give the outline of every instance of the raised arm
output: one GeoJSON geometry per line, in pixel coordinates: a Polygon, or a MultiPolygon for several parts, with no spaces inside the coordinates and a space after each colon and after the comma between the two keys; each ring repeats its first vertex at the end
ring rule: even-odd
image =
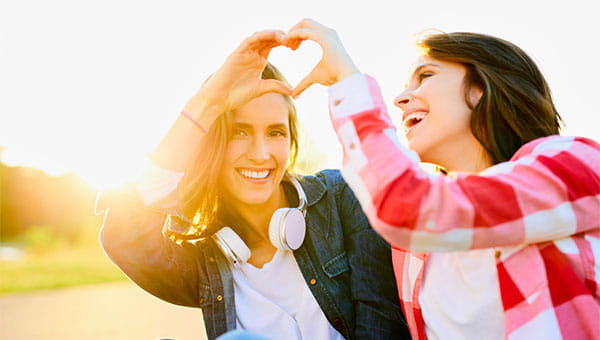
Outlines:
{"type": "Polygon", "coordinates": [[[284,33],[280,31],[270,30],[255,33],[243,41],[228,57],[220,68],[202,85],[198,91],[187,103],[182,112],[161,142],[151,154],[151,158],[158,165],[166,169],[179,172],[183,171],[191,158],[196,152],[201,139],[217,118],[222,114],[231,111],[253,99],[269,92],[275,92],[290,95],[292,90],[285,84],[275,79],[261,79],[261,75],[267,63],[267,57],[272,48],[283,44],[284,33]]]}
{"type": "MultiPolygon", "coordinates": [[[[175,304],[193,307],[200,307],[202,289],[197,289],[208,283],[206,273],[199,271],[200,267],[197,262],[202,259],[200,250],[187,245],[178,245],[163,235],[163,228],[168,212],[157,205],[147,205],[143,203],[137,189],[132,184],[106,193],[98,197],[97,209],[104,210],[105,216],[105,221],[101,230],[100,241],[102,246],[109,257],[131,280],[150,293],[164,300],[175,304]]],[[[171,196],[163,199],[161,203],[176,207],[176,202],[171,202],[177,197],[171,196]]],[[[169,220],[177,218],[171,216],[169,220]]],[[[170,211],[175,215],[176,211],[170,211]]]]}
{"type": "Polygon", "coordinates": [[[415,251],[446,251],[514,245],[554,240],[599,227],[600,213],[600,145],[588,139],[555,136],[535,141],[523,147],[510,161],[490,168],[483,173],[470,175],[432,176],[419,168],[419,156],[400,144],[375,80],[359,73],[335,31],[307,18],[287,32],[286,44],[293,49],[307,38],[321,45],[323,58],[312,71],[293,91],[296,96],[313,83],[319,83],[330,87],[329,105],[333,124],[344,151],[343,175],[359,200],[372,225],[387,241],[400,248],[415,251]]]}
{"type": "Polygon", "coordinates": [[[106,215],[101,234],[101,243],[107,254],[130,278],[147,291],[167,301],[181,305],[201,307],[200,302],[209,300],[201,296],[208,284],[205,266],[201,263],[207,249],[203,243],[196,246],[186,243],[178,245],[163,234],[163,230],[170,226],[182,230],[189,226],[189,222],[182,213],[176,189],[183,171],[192,156],[202,151],[197,148],[206,132],[220,115],[230,111],[267,92],[291,94],[291,89],[281,82],[271,79],[262,79],[261,75],[266,65],[269,52],[274,47],[282,44],[283,31],[264,31],[256,33],[244,40],[217,71],[206,81],[184,107],[183,112],[151,155],[152,163],[136,183],[99,196],[97,210],[103,210],[106,215]]]}
{"type": "Polygon", "coordinates": [[[389,242],[398,247],[413,251],[447,251],[506,246],[555,240],[599,227],[600,218],[600,145],[588,139],[580,138],[553,136],[531,142],[520,149],[511,160],[492,167],[479,174],[430,175],[419,168],[417,155],[400,144],[385,108],[379,88],[373,78],[357,74],[330,88],[330,108],[332,121],[344,150],[343,175],[357,196],[373,227],[389,242]]]}

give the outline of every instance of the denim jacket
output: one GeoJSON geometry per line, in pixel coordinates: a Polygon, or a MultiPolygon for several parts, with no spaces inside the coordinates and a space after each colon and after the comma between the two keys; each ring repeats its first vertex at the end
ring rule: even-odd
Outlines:
{"type": "MultiPolygon", "coordinates": [[[[371,228],[355,197],[337,170],[325,170],[314,176],[304,176],[299,180],[307,196],[308,208],[306,218],[307,232],[303,245],[293,253],[307,284],[330,323],[347,339],[410,339],[400,307],[389,247],[371,228]]],[[[228,262],[211,239],[194,244],[190,243],[177,244],[164,236],[162,229],[187,221],[173,202],[149,207],[142,203],[135,189],[131,188],[123,192],[103,194],[99,203],[109,209],[101,233],[101,243],[111,260],[119,266],[127,276],[148,292],[164,300],[179,305],[202,308],[208,338],[212,339],[236,327],[236,320],[233,279],[228,262]]]]}

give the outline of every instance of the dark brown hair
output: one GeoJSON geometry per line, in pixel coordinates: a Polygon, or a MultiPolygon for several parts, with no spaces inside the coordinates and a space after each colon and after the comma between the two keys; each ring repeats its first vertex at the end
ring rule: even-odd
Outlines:
{"type": "Polygon", "coordinates": [[[471,129],[475,137],[479,141],[490,156],[494,164],[509,160],[522,145],[537,138],[559,133],[562,120],[553,103],[549,86],[535,63],[522,49],[507,41],[488,35],[462,32],[446,33],[425,34],[417,43],[425,55],[438,60],[459,63],[466,67],[465,84],[465,100],[472,110],[471,129]],[[468,97],[469,90],[473,85],[484,91],[479,103],[471,103],[468,97]]]}
{"type": "MultiPolygon", "coordinates": [[[[219,186],[219,176],[230,135],[230,121],[229,114],[224,113],[215,121],[200,143],[197,154],[189,163],[179,186],[179,197],[185,215],[192,220],[192,227],[184,233],[187,238],[193,237],[202,238],[211,235],[224,225],[229,225],[244,239],[244,231],[240,224],[244,225],[244,221],[229,221],[227,216],[236,216],[235,211],[223,203],[223,195],[219,186]]],[[[289,116],[288,120],[291,143],[290,148],[290,158],[287,173],[291,175],[298,153],[298,136],[299,124],[294,103],[289,96],[282,95],[289,106],[289,116]]],[[[279,80],[287,84],[286,80],[280,71],[268,62],[262,74],[262,79],[274,79],[279,80]]]]}

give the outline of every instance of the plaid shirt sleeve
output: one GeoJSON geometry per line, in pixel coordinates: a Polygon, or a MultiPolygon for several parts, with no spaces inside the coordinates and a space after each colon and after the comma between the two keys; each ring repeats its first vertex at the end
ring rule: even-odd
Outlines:
{"type": "Polygon", "coordinates": [[[600,145],[586,138],[553,136],[539,139],[524,145],[510,161],[498,164],[478,174],[453,174],[446,176],[428,174],[418,167],[419,157],[399,143],[394,127],[386,111],[378,85],[372,77],[356,74],[329,88],[329,103],[332,122],[344,149],[343,175],[357,196],[373,227],[389,242],[402,249],[420,252],[461,250],[537,243],[557,239],[598,228],[600,219],[600,145]]]}

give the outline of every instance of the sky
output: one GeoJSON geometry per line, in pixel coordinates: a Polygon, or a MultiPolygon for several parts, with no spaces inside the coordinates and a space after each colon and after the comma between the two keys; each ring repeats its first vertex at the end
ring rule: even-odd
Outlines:
{"type": "MultiPolygon", "coordinates": [[[[0,142],[2,161],[8,164],[37,167],[54,176],[73,171],[97,188],[115,185],[132,177],[143,164],[145,155],[158,143],[189,97],[193,95],[203,81],[246,36],[263,29],[281,29],[286,31],[303,18],[310,17],[336,30],[360,70],[378,79],[390,112],[397,124],[400,111],[391,105],[393,99],[402,89],[415,54],[413,43],[417,34],[423,30],[470,31],[494,35],[515,43],[532,56],[548,80],[558,109],[567,124],[562,134],[586,136],[600,141],[600,113],[596,104],[600,77],[598,36],[600,27],[592,1],[505,1],[497,2],[471,1],[324,1],[259,1],[197,1],[107,0],[103,1],[61,0],[24,0],[0,2],[0,142]]],[[[314,84],[296,102],[308,151],[323,159],[323,167],[341,167],[341,151],[328,119],[326,87],[314,84]]],[[[269,58],[287,77],[292,85],[297,84],[320,58],[320,50],[315,43],[306,43],[296,52],[275,48],[269,58]]]]}

